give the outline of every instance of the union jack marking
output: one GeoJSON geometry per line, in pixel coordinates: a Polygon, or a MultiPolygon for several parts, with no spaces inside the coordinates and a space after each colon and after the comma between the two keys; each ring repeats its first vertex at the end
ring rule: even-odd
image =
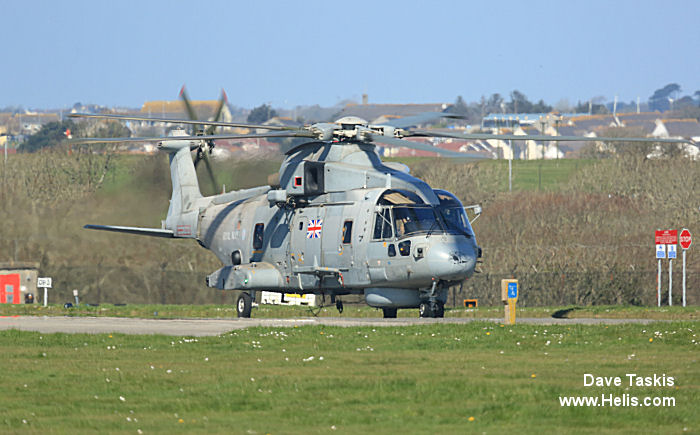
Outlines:
{"type": "Polygon", "coordinates": [[[323,219],[311,219],[308,224],[307,231],[307,239],[320,238],[322,229],[323,219]]]}

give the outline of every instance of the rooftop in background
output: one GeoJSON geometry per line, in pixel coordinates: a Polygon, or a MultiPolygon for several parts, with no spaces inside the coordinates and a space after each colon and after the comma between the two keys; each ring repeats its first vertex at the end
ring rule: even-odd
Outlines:
{"type": "MultiPolygon", "coordinates": [[[[170,101],[148,101],[144,103],[140,111],[141,115],[146,115],[152,117],[160,117],[180,119],[189,119],[184,103],[180,100],[174,100],[170,101]]],[[[200,120],[206,120],[213,119],[219,104],[218,100],[193,100],[189,102],[200,120]]],[[[231,114],[226,104],[224,107],[221,120],[227,122],[231,120],[231,114]]]]}
{"type": "Polygon", "coordinates": [[[503,127],[511,127],[515,125],[525,126],[534,124],[548,118],[557,117],[569,119],[583,114],[571,113],[490,113],[482,119],[482,127],[486,128],[503,127]]]}
{"type": "Polygon", "coordinates": [[[652,133],[659,122],[670,127],[668,134],[681,137],[694,137],[699,134],[700,124],[696,119],[664,119],[662,113],[658,112],[603,114],[592,115],[581,113],[533,113],[509,114],[493,113],[483,118],[482,129],[495,128],[532,127],[542,132],[553,126],[560,135],[582,135],[602,130],[609,127],[639,127],[648,135],[652,133]]]}
{"type": "Polygon", "coordinates": [[[416,115],[426,112],[442,112],[450,105],[446,103],[438,103],[434,104],[350,104],[344,107],[335,117],[337,119],[347,116],[356,116],[365,119],[371,123],[384,121],[391,119],[416,115]]]}
{"type": "Polygon", "coordinates": [[[656,126],[657,127],[652,134],[654,137],[672,137],[695,138],[700,137],[700,123],[694,119],[665,119],[657,121],[656,126]]]}

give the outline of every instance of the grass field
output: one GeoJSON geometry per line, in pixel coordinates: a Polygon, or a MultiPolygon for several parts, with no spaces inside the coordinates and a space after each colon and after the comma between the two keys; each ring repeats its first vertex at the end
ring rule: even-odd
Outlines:
{"type": "MultiPolygon", "coordinates": [[[[593,159],[561,159],[557,160],[512,160],[512,187],[514,191],[558,191],[579,170],[595,163],[593,159]]],[[[508,181],[508,160],[484,160],[477,162],[489,171],[493,171],[495,176],[489,180],[492,184],[491,188],[501,192],[507,192],[509,188],[508,181]]],[[[400,158],[387,158],[386,161],[395,161],[403,163],[411,167],[439,163],[444,170],[444,165],[461,165],[466,161],[461,159],[452,160],[443,158],[417,157],[402,157],[400,158]]]]}
{"type": "Polygon", "coordinates": [[[478,322],[465,325],[426,325],[410,327],[362,328],[314,327],[286,328],[251,328],[215,337],[197,338],[153,336],[45,334],[13,331],[0,332],[1,363],[0,433],[241,433],[245,434],[326,433],[699,433],[700,421],[697,409],[700,398],[697,322],[671,322],[642,325],[590,326],[508,326],[478,322]],[[674,397],[675,407],[560,407],[559,396],[597,396],[674,397]],[[627,374],[674,376],[674,387],[627,387],[627,374]],[[623,378],[621,387],[583,387],[584,373],[623,378]]]}
{"type": "MultiPolygon", "coordinates": [[[[63,305],[49,304],[46,308],[39,304],[29,305],[16,305],[0,304],[0,315],[63,316],[99,316],[173,319],[182,318],[229,318],[236,317],[235,307],[231,305],[163,305],[135,304],[123,305],[101,304],[97,306],[82,305],[65,309],[63,305]]],[[[582,307],[571,306],[567,307],[518,307],[516,315],[520,317],[605,318],[637,318],[663,320],[700,320],[700,307],[694,306],[684,307],[676,306],[668,307],[618,306],[590,306],[582,307]]],[[[365,305],[346,304],[344,311],[341,315],[334,306],[312,309],[301,306],[287,306],[261,305],[253,310],[253,317],[268,318],[292,318],[316,316],[325,317],[343,317],[378,318],[382,317],[382,311],[365,305]]],[[[475,308],[446,308],[445,317],[492,318],[502,318],[505,312],[501,306],[475,308]]],[[[398,310],[399,317],[418,317],[418,309],[398,310]]]]}

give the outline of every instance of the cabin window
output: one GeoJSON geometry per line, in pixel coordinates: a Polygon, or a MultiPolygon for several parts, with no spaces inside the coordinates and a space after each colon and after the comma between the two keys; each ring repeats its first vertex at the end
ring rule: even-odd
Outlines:
{"type": "Polygon", "coordinates": [[[388,249],[388,256],[391,257],[395,257],[396,255],[396,248],[394,244],[389,244],[388,249]]]}
{"type": "Polygon", "coordinates": [[[323,193],[324,187],[324,167],[325,163],[321,162],[310,162],[308,161],[304,163],[304,175],[303,179],[304,187],[304,193],[313,195],[323,193]]]}
{"type": "Polygon", "coordinates": [[[257,223],[255,226],[254,230],[253,239],[253,248],[254,250],[258,250],[262,249],[263,245],[264,224],[262,223],[257,223]]]}
{"type": "Polygon", "coordinates": [[[411,248],[411,242],[410,240],[406,240],[398,244],[399,250],[401,256],[407,256],[410,254],[411,248]]]}
{"type": "Polygon", "coordinates": [[[392,237],[393,233],[391,219],[390,209],[387,207],[376,213],[375,221],[375,225],[373,235],[373,239],[377,240],[380,239],[387,239],[392,237]]]}
{"type": "Polygon", "coordinates": [[[343,226],[342,241],[343,244],[350,244],[351,242],[353,221],[349,220],[348,220],[346,221],[345,221],[343,226]]]}

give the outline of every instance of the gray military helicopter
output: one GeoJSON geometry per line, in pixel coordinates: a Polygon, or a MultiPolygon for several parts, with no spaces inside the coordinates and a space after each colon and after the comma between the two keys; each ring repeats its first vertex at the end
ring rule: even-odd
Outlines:
{"type": "Polygon", "coordinates": [[[172,194],[167,215],[160,228],[90,225],[84,228],[159,237],[193,239],[218,257],[223,266],[206,277],[206,286],[224,290],[241,290],[237,305],[238,317],[249,317],[258,291],[328,295],[342,313],[341,295],[363,294],[367,305],[382,309],[385,318],[396,318],[398,309],[418,308],[420,317],[443,317],[448,287],[471,276],[482,253],[464,206],[453,193],[433,188],[423,181],[410,175],[406,165],[382,161],[376,149],[376,143],[429,151],[457,158],[484,158],[484,155],[456,152],[402,139],[411,136],[436,136],[472,139],[597,140],[667,142],[684,142],[672,139],[622,138],[597,138],[446,133],[408,129],[413,126],[453,115],[446,113],[429,113],[399,119],[380,125],[371,125],[358,117],[345,117],[333,123],[319,123],[298,128],[225,122],[218,121],[221,108],[212,121],[197,120],[184,91],[182,95],[191,119],[185,120],[116,115],[72,114],[73,117],[152,121],[195,126],[192,136],[178,128],[165,138],[86,138],[73,141],[84,143],[124,142],[156,142],[159,149],[169,155],[172,186],[172,194]],[[309,139],[286,153],[276,184],[208,196],[200,194],[195,166],[211,152],[215,139],[287,137],[309,139]],[[269,130],[263,134],[215,134],[216,127],[243,127],[269,130]]]}

